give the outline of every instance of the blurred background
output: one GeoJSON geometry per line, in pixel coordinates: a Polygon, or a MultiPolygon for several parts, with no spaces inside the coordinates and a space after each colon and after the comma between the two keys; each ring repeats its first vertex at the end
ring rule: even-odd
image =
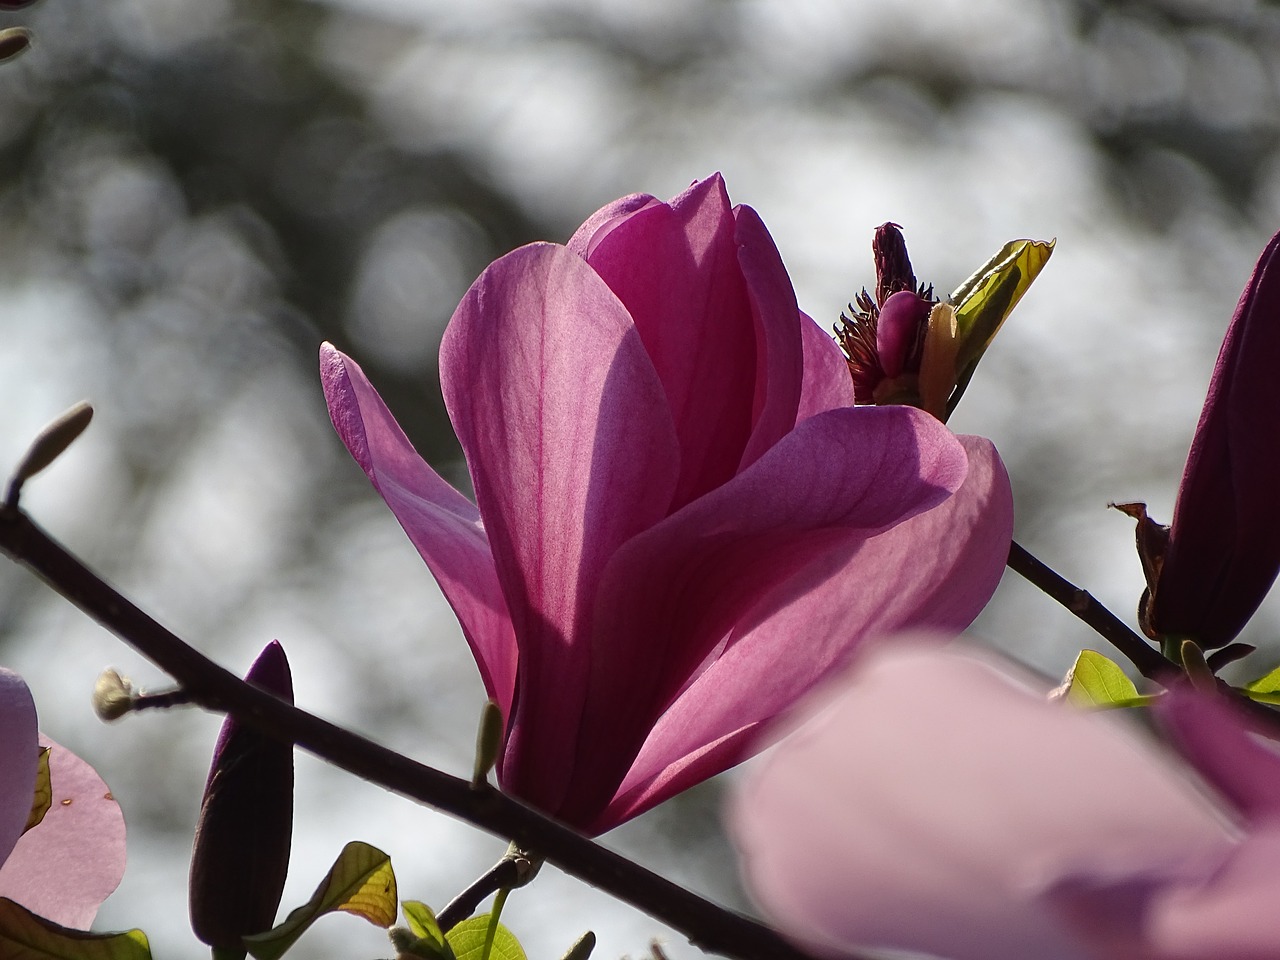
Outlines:
{"type": "MultiPolygon", "coordinates": [[[[1223,329],[1260,249],[1280,224],[1280,9],[1250,0],[883,0],[877,4],[824,0],[47,0],[2,22],[34,29],[35,49],[0,70],[0,462],[6,471],[41,424],[81,397],[98,409],[91,431],[23,496],[35,518],[188,641],[241,672],[269,639],[281,638],[292,659],[298,703],[429,763],[466,775],[482,688],[455,622],[416,552],[331,432],[316,375],[316,347],[328,338],[361,361],[423,455],[460,485],[466,474],[440,400],[434,353],[453,306],[488,261],[531,239],[563,240],[599,205],[635,190],[668,197],[715,170],[770,226],[806,311],[828,327],[873,274],[869,242],[879,222],[902,223],[919,277],[946,293],[1011,237],[1058,238],[1055,255],[985,359],[952,426],[994,438],[1015,480],[1020,541],[1130,621],[1142,585],[1129,520],[1105,508],[1109,500],[1145,499],[1165,522],[1223,329]]],[[[136,716],[108,729],[93,718],[88,698],[97,673],[112,664],[154,690],[166,684],[157,671],[14,565],[0,564],[0,659],[31,683],[46,732],[92,760],[122,802],[131,831],[128,875],[100,914],[99,929],[144,927],[160,960],[205,956],[187,927],[185,885],[190,839],[218,718],[193,712],[136,716]]],[[[441,906],[504,851],[504,843],[300,757],[294,861],[284,908],[305,901],[345,841],[360,838],[391,852],[403,895],[441,906]]],[[[556,958],[588,927],[600,934],[597,957],[643,956],[656,935],[676,957],[699,953],[650,919],[550,869],[510,901],[505,917],[536,960],[556,958]]],[[[723,777],[607,836],[604,842],[719,901],[747,909],[719,823],[723,777]]],[[[973,633],[1057,677],[1080,647],[1101,643],[1062,610],[1010,573],[973,633]]],[[[295,949],[300,958],[389,957],[381,932],[353,917],[326,917],[295,949]]],[[[1242,638],[1261,645],[1255,675],[1276,663],[1274,603],[1242,638]]]]}

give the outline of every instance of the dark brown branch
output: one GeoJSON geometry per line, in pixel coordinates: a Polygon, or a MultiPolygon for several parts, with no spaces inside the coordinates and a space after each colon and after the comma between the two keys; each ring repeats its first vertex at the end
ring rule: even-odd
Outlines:
{"type": "MultiPolygon", "coordinates": [[[[1185,676],[1183,669],[1147,643],[1086,591],[1076,587],[1018,544],[1012,542],[1007,565],[1023,576],[1078,617],[1130,659],[1145,678],[1166,686],[1185,676]]],[[[1232,700],[1242,712],[1251,729],[1273,740],[1280,740],[1280,713],[1263,704],[1252,700],[1219,680],[1219,690],[1232,700]]]]}
{"type": "Polygon", "coordinates": [[[1130,659],[1143,676],[1158,683],[1169,682],[1181,674],[1180,669],[1149,644],[1100,603],[1087,591],[1077,587],[1042,562],[1016,542],[1012,542],[1007,565],[1061,604],[1130,659]]]}
{"type": "Polygon", "coordinates": [[[230,714],[270,735],[288,740],[342,769],[396,793],[449,814],[540,854],[564,871],[636,907],[677,930],[704,951],[751,960],[805,960],[805,956],[764,925],[727,910],[672,883],[491,788],[474,789],[469,783],[421,764],[297,708],[247,684],[179,639],[94,574],[12,504],[0,505],[0,550],[36,573],[55,590],[177,680],[199,707],[230,714]]]}

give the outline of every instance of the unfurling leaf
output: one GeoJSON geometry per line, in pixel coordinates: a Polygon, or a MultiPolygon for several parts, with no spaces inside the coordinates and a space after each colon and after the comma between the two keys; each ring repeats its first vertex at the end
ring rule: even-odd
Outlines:
{"type": "Polygon", "coordinates": [[[428,905],[419,901],[403,901],[400,907],[412,932],[419,940],[424,941],[441,956],[449,960],[453,960],[453,952],[437,921],[435,914],[428,905]]]}
{"type": "Polygon", "coordinates": [[[69,929],[37,916],[18,904],[6,898],[0,898],[0,956],[21,958],[25,960],[152,960],[147,936],[140,930],[112,933],[93,933],[69,929]]]}
{"type": "Polygon", "coordinates": [[[395,920],[397,908],[397,887],[389,856],[375,847],[359,841],[352,841],[347,844],[308,903],[292,911],[283,922],[268,932],[245,937],[244,941],[250,954],[258,960],[276,960],[323,914],[338,911],[355,914],[380,927],[389,928],[395,920]]]}
{"type": "MultiPolygon", "coordinates": [[[[446,938],[457,960],[483,960],[493,918],[488,914],[473,917],[460,923],[449,931],[446,938]]],[[[498,922],[496,927],[488,954],[488,960],[527,960],[525,952],[517,939],[506,926],[498,922]]]]}
{"type": "Polygon", "coordinates": [[[40,824],[51,807],[53,798],[50,768],[50,749],[47,745],[40,748],[32,807],[29,816],[24,832],[28,831],[40,824]]]}
{"type": "Polygon", "coordinates": [[[1247,684],[1242,690],[1245,696],[1256,701],[1274,704],[1280,704],[1280,665],[1263,676],[1247,684]]]}
{"type": "Polygon", "coordinates": [[[1116,663],[1096,651],[1086,649],[1081,651],[1075,663],[1064,680],[1065,696],[1068,701],[1078,706],[1100,708],[1117,708],[1149,705],[1156,697],[1140,695],[1133,683],[1116,663]]]}
{"type": "Polygon", "coordinates": [[[954,407],[967,386],[979,361],[1003,323],[1049,259],[1056,241],[1038,241],[1021,239],[1008,242],[988,261],[955,290],[947,302],[955,307],[956,336],[960,345],[955,365],[956,392],[951,396],[950,407],[954,407]]]}

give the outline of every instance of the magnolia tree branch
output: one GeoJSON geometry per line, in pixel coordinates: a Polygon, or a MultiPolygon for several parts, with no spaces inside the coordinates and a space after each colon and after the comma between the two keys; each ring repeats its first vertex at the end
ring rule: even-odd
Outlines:
{"type": "Polygon", "coordinates": [[[291,742],[334,765],[381,787],[459,818],[541,856],[560,869],[625,901],[678,931],[703,950],[746,960],[806,960],[805,955],[781,939],[772,929],[693,894],[484,784],[477,788],[465,780],[444,774],[293,706],[250,685],[183,642],[96,575],[19,510],[16,496],[0,506],[0,550],[38,575],[55,590],[178,681],[193,703],[210,710],[227,713],[267,734],[291,742]]]}
{"type": "Polygon", "coordinates": [[[1062,605],[1129,658],[1144,677],[1158,683],[1170,682],[1181,673],[1180,668],[1134,632],[1087,591],[1077,587],[1041,561],[1015,541],[1011,543],[1007,565],[1062,605]]]}

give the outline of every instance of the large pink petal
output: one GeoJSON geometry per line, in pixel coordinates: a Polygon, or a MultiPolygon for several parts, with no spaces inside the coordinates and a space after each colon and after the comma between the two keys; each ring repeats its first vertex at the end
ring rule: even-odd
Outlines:
{"type": "Polygon", "coordinates": [[[663,385],[680,443],[681,475],[672,510],[725,482],[736,472],[751,430],[757,371],[757,334],[738,256],[737,229],[722,179],[717,175],[695,184],[668,204],[650,204],[614,225],[606,236],[594,235],[588,260],[631,315],[663,385]]]}
{"type": "Polygon", "coordinates": [[[859,662],[854,671],[804,712],[795,735],[780,744],[754,773],[731,807],[731,825],[752,894],[787,935],[819,955],[836,957],[875,947],[922,951],[961,960],[1076,960],[1092,954],[1046,896],[1066,877],[1117,878],[1161,875],[1166,882],[1193,878],[1231,849],[1230,835],[1204,797],[1157,751],[1114,717],[1087,713],[1057,703],[975,655],[954,650],[885,646],[859,662]]]}
{"type": "Polygon", "coordinates": [[[584,259],[589,259],[595,249],[615,228],[623,223],[633,214],[647,207],[662,204],[655,197],[645,194],[633,194],[614,201],[597,211],[582,224],[566,244],[567,248],[584,259]]]}
{"type": "Polygon", "coordinates": [[[22,836],[0,870],[0,895],[18,902],[36,914],[67,927],[88,930],[102,901],[119,885],[125,866],[125,825],[121,810],[103,781],[88,763],[42,735],[39,742],[51,748],[50,771],[53,802],[41,823],[22,836]]]}
{"type": "Polygon", "coordinates": [[[1161,699],[1157,707],[1159,715],[1183,754],[1204,778],[1222,794],[1246,819],[1255,821],[1266,818],[1280,820],[1280,753],[1250,737],[1236,709],[1220,698],[1202,695],[1187,687],[1178,687],[1161,699]]]}
{"type": "Polygon", "coordinates": [[[835,574],[866,540],[944,500],[961,485],[967,468],[963,448],[941,424],[919,411],[903,407],[837,409],[806,420],[742,474],[627,544],[612,560],[600,592],[590,695],[578,749],[584,773],[571,795],[573,822],[591,822],[609,802],[653,725],[734,627],[766,596],[781,607],[835,574]]]}
{"type": "Polygon", "coordinates": [[[850,556],[817,555],[802,574],[766,595],[738,622],[723,652],[675,701],[655,726],[604,818],[619,822],[732,765],[757,748],[756,727],[784,711],[816,684],[842,667],[869,640],[910,629],[929,627],[947,635],[962,632],[986,605],[1002,575],[1012,532],[1012,494],[1006,470],[989,440],[959,436],[969,459],[964,485],[946,501],[866,541],[850,556]]]}
{"type": "Polygon", "coordinates": [[[809,322],[799,311],[791,282],[774,243],[758,214],[751,207],[740,206],[735,209],[739,264],[746,282],[756,342],[756,375],[752,414],[752,431],[738,468],[745,469],[793,428],[801,395],[804,369],[801,323],[809,322]]]}
{"type": "Polygon", "coordinates": [[[832,336],[806,315],[801,316],[801,337],[804,369],[801,394],[796,415],[797,422],[824,411],[853,405],[855,400],[853,385],[846,359],[832,336]]]}
{"type": "Polygon", "coordinates": [[[441,353],[442,386],[453,423],[464,448],[520,648],[519,683],[503,775],[506,788],[543,809],[555,810],[571,780],[573,753],[592,656],[589,641],[597,581],[616,547],[665,516],[678,477],[678,448],[663,389],[632,321],[617,298],[584,261],[563,247],[543,244],[524,247],[490,265],[464,297],[445,335],[441,353]]]}
{"type": "MultiPolygon", "coordinates": [[[[1280,823],[1273,822],[1245,837],[1217,871],[1205,881],[1176,885],[1162,893],[1145,918],[1145,937],[1152,960],[1274,960],[1280,956],[1280,933],[1274,921],[1280,886],[1280,823]]],[[[1130,960],[1117,952],[1107,960],[1130,960]]]]}
{"type": "Polygon", "coordinates": [[[475,657],[488,692],[509,718],[514,687],[517,661],[515,638],[478,508],[437,475],[416,452],[359,366],[328,343],[321,346],[321,377],[331,418],[341,439],[387,503],[436,578],[460,622],[475,657]]]}
{"type": "Polygon", "coordinates": [[[4,668],[0,668],[0,793],[0,864],[22,834],[31,810],[36,782],[38,753],[37,738],[37,717],[33,699],[27,686],[19,675],[4,668]]]}

